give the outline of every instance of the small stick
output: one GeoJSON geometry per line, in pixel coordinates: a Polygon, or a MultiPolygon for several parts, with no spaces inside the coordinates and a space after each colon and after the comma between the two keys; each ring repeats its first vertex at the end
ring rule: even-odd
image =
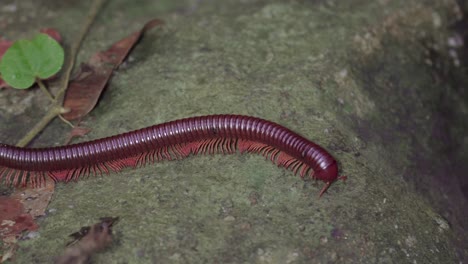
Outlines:
{"type": "Polygon", "coordinates": [[[48,90],[46,86],[42,81],[41,79],[37,78],[36,79],[36,83],[37,81],[38,85],[43,92],[47,95],[52,102],[55,102],[55,98],[54,97],[48,90]]]}

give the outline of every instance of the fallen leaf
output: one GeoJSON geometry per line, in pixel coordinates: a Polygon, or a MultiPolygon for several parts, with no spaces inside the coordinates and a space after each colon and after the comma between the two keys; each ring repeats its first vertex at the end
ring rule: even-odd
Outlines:
{"type": "Polygon", "coordinates": [[[11,236],[4,239],[3,240],[3,246],[1,249],[3,253],[3,255],[0,255],[0,263],[4,263],[8,260],[13,258],[14,254],[18,248],[16,236],[11,236]]]}
{"type": "Polygon", "coordinates": [[[52,180],[48,179],[42,187],[38,188],[32,188],[16,189],[14,193],[7,197],[5,196],[0,196],[0,238],[3,242],[3,246],[1,250],[4,256],[0,256],[0,264],[13,257],[18,247],[16,243],[19,236],[25,231],[34,231],[38,229],[38,225],[35,223],[34,219],[45,214],[46,209],[54,192],[54,188],[55,184],[52,180]]]}
{"type": "Polygon", "coordinates": [[[120,218],[116,217],[105,217],[100,219],[100,222],[90,227],[89,226],[83,227],[77,232],[70,235],[74,240],[66,246],[73,245],[66,249],[65,253],[54,262],[57,264],[70,264],[87,263],[93,254],[102,250],[109,246],[113,242],[112,231],[113,224],[120,218]]]}
{"type": "Polygon", "coordinates": [[[9,87],[7,83],[0,78],[0,89],[9,87]]]}
{"type": "Polygon", "coordinates": [[[44,215],[50,201],[54,192],[55,185],[54,181],[47,177],[44,184],[37,188],[22,188],[16,189],[14,193],[10,197],[18,200],[22,203],[24,207],[24,211],[29,214],[35,219],[40,216],[44,215]]]}
{"type": "Polygon", "coordinates": [[[25,212],[23,204],[17,199],[10,197],[0,197],[0,237],[2,240],[7,237],[20,235],[24,231],[34,231],[38,229],[38,225],[34,221],[31,215],[25,212]]]}
{"type": "Polygon", "coordinates": [[[70,82],[69,86],[66,93],[63,106],[71,111],[62,116],[68,120],[75,120],[81,118],[90,112],[95,106],[103,90],[110,78],[114,70],[120,65],[137,42],[141,37],[143,33],[150,29],[164,24],[163,20],[155,19],[150,21],[140,30],[112,45],[108,50],[94,54],[90,59],[88,63],[81,65],[80,72],[76,78],[70,82]]]}
{"type": "Polygon", "coordinates": [[[3,56],[3,55],[6,51],[12,44],[13,42],[0,37],[0,60],[3,56]]]}
{"type": "MultiPolygon", "coordinates": [[[[3,56],[3,55],[6,51],[12,44],[14,42],[1,38],[0,36],[0,61],[3,56]]],[[[0,79],[0,89],[2,88],[9,87],[7,83],[1,78],[0,79]]]]}
{"type": "Polygon", "coordinates": [[[62,38],[60,34],[56,29],[52,28],[43,28],[45,29],[41,29],[40,32],[48,35],[54,39],[58,42],[60,43],[62,42],[62,38]]]}
{"type": "Polygon", "coordinates": [[[64,145],[68,145],[70,143],[73,138],[77,137],[81,137],[89,133],[91,130],[90,128],[82,127],[74,126],[76,127],[73,127],[71,131],[70,131],[68,136],[64,144],[64,145]]]}

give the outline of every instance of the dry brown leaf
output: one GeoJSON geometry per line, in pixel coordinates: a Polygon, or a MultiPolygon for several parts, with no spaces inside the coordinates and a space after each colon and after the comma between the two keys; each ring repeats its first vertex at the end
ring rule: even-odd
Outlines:
{"type": "Polygon", "coordinates": [[[55,262],[57,264],[77,264],[88,263],[92,255],[108,247],[113,242],[112,231],[113,224],[118,221],[118,217],[105,217],[100,219],[100,222],[90,227],[83,227],[77,232],[70,235],[75,240],[68,244],[73,246],[68,247],[63,255],[58,258],[55,262]]]}
{"type": "Polygon", "coordinates": [[[82,127],[75,126],[69,133],[69,134],[64,144],[64,145],[68,145],[71,141],[73,138],[77,137],[81,137],[89,133],[91,130],[90,128],[82,127]]]}
{"type": "Polygon", "coordinates": [[[38,226],[34,221],[31,215],[25,212],[24,207],[20,200],[12,197],[0,197],[0,236],[2,239],[6,237],[14,235],[14,236],[19,235],[24,231],[28,230],[33,231],[37,230],[38,226]]]}
{"type": "Polygon", "coordinates": [[[25,231],[34,231],[38,229],[38,226],[33,219],[31,215],[25,212],[24,207],[21,201],[17,199],[12,197],[0,196],[0,238],[3,242],[3,246],[1,249],[4,255],[0,255],[0,263],[2,263],[13,257],[16,250],[18,248],[16,242],[21,233],[25,231]]]}
{"type": "Polygon", "coordinates": [[[44,215],[50,201],[54,192],[55,185],[54,181],[47,177],[45,183],[41,187],[37,188],[20,188],[15,190],[11,197],[21,201],[24,207],[24,211],[29,214],[35,219],[40,216],[44,215]]]}
{"type": "Polygon", "coordinates": [[[103,90],[110,78],[113,72],[123,61],[131,50],[141,37],[143,33],[150,29],[164,24],[163,20],[155,19],[145,24],[142,29],[119,41],[107,50],[94,54],[91,58],[88,63],[81,65],[80,72],[76,78],[71,81],[67,90],[64,101],[64,107],[71,110],[62,116],[68,120],[75,120],[81,118],[89,113],[95,106],[103,90]]]}

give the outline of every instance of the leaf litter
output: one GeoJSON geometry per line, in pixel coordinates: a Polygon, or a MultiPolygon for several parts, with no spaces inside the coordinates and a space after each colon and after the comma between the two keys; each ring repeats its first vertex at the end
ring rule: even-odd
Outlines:
{"type": "Polygon", "coordinates": [[[70,243],[67,244],[67,248],[62,256],[58,257],[55,262],[57,264],[68,264],[89,263],[92,255],[103,250],[111,245],[113,241],[112,226],[118,221],[119,217],[104,217],[100,218],[100,222],[90,226],[83,227],[77,232],[70,235],[73,239],[70,243]]]}
{"type": "Polygon", "coordinates": [[[142,29],[117,42],[107,50],[99,52],[93,55],[87,63],[81,64],[79,74],[75,79],[71,81],[67,90],[63,106],[71,111],[62,116],[69,121],[80,119],[89,113],[95,106],[114,70],[122,63],[138,41],[145,32],[157,26],[162,26],[164,22],[158,19],[153,19],[145,24],[142,29]]]}
{"type": "MultiPolygon", "coordinates": [[[[72,110],[63,116],[68,120],[80,119],[87,115],[95,106],[114,70],[118,68],[141,38],[145,32],[155,27],[164,25],[164,21],[156,18],[146,23],[141,30],[135,32],[112,45],[108,50],[99,52],[93,55],[88,62],[81,65],[78,75],[69,84],[65,96],[63,106],[72,110]]],[[[24,232],[36,231],[39,227],[34,219],[44,215],[48,205],[54,192],[55,184],[52,180],[48,180],[45,186],[35,189],[30,188],[18,189],[9,197],[0,197],[0,237],[4,243],[3,253],[0,257],[0,263],[12,258],[17,248],[17,241],[24,232]]],[[[87,228],[85,232],[78,232],[71,235],[75,240],[76,245],[67,249],[64,255],[59,258],[56,263],[86,263],[78,261],[87,261],[91,255],[108,246],[112,241],[112,226],[119,218],[106,217],[101,218],[101,222],[87,228]]],[[[75,127],[70,133],[66,143],[68,144],[72,138],[82,136],[90,132],[90,128],[75,127]]],[[[60,42],[62,41],[61,35],[55,29],[45,28],[40,31],[60,42]]],[[[13,42],[0,37],[0,60],[13,42]]],[[[0,77],[0,89],[8,86],[0,77]]]]}

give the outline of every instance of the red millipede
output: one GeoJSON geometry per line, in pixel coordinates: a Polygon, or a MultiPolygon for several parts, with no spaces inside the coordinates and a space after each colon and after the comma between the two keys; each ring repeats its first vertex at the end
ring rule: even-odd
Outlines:
{"type": "Polygon", "coordinates": [[[323,148],[292,131],[273,122],[254,117],[237,115],[210,115],[177,120],[109,137],[81,143],[64,146],[45,148],[21,148],[0,143],[0,181],[4,181],[7,185],[24,186],[30,184],[34,187],[40,186],[48,176],[56,182],[76,180],[82,176],[101,174],[111,171],[119,171],[126,167],[136,167],[151,162],[184,158],[192,154],[211,154],[216,153],[231,154],[236,152],[261,154],[279,166],[291,170],[303,178],[307,175],[314,179],[322,180],[326,183],[320,193],[320,197],[328,189],[331,184],[339,178],[344,180],[345,176],[338,177],[338,168],[336,160],[323,148]]]}

